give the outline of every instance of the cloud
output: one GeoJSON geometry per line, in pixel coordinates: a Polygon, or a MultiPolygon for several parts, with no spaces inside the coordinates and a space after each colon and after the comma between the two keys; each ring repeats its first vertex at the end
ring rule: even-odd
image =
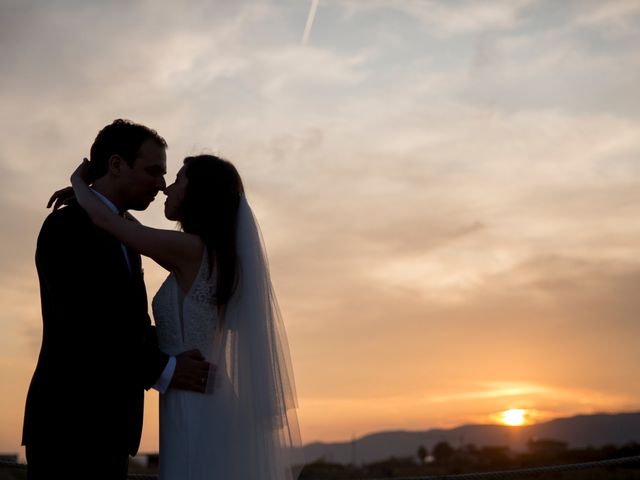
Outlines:
{"type": "Polygon", "coordinates": [[[523,10],[535,2],[528,0],[521,0],[508,2],[500,1],[489,1],[480,3],[471,1],[463,2],[447,2],[416,0],[380,0],[366,1],[354,0],[346,3],[345,8],[350,15],[369,10],[397,10],[424,23],[431,33],[437,35],[452,35],[480,31],[488,29],[509,29],[515,27],[521,22],[523,10]]]}
{"type": "MultiPolygon", "coordinates": [[[[35,241],[49,193],[63,185],[101,127],[120,116],[154,126],[169,142],[169,175],[176,172],[183,156],[207,150],[224,155],[238,165],[269,249],[273,277],[285,317],[301,395],[315,426],[307,430],[308,439],[346,436],[349,417],[362,410],[358,428],[396,427],[418,421],[426,425],[481,418],[496,410],[494,391],[510,399],[509,386],[521,385],[540,411],[559,412],[603,407],[626,408],[639,396],[632,366],[639,360],[635,349],[640,225],[637,219],[639,131],[633,32],[615,36],[595,34],[615,15],[627,15],[632,23],[634,6],[571,5],[560,12],[554,2],[321,2],[311,46],[298,45],[309,3],[280,2],[98,3],[7,3],[0,18],[0,58],[11,67],[0,79],[0,126],[7,140],[0,145],[0,230],[6,245],[0,256],[0,280],[5,308],[1,323],[7,345],[18,337],[15,359],[34,358],[39,338],[37,283],[32,269],[35,241]],[[485,396],[481,409],[467,403],[463,411],[434,410],[428,417],[417,413],[430,400],[449,396],[485,396]],[[391,414],[363,397],[394,400],[391,414]],[[417,414],[400,419],[404,407],[417,414]]],[[[149,225],[174,228],[156,204],[140,217],[149,225]]],[[[151,297],[167,273],[146,263],[148,287],[151,297]]]]}
{"type": "Polygon", "coordinates": [[[587,6],[586,10],[578,16],[576,21],[580,25],[606,27],[612,30],[615,29],[619,30],[622,29],[628,31],[636,24],[640,18],[640,4],[634,0],[614,0],[605,2],[594,2],[587,6]]]}

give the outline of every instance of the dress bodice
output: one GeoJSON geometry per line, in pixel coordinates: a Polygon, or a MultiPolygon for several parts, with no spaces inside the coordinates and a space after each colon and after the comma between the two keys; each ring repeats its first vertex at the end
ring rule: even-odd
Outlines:
{"type": "Polygon", "coordinates": [[[191,349],[199,349],[208,361],[212,361],[215,337],[219,321],[217,307],[215,300],[215,290],[216,286],[215,271],[210,275],[208,254],[205,248],[197,276],[188,292],[183,293],[179,287],[174,272],[169,274],[154,297],[152,303],[152,307],[156,325],[160,349],[170,355],[175,355],[191,349]]]}

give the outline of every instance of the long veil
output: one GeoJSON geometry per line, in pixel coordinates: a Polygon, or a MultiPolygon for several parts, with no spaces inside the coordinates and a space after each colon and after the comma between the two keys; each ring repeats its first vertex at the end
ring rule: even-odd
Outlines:
{"type": "Polygon", "coordinates": [[[239,283],[223,314],[219,361],[218,366],[219,374],[226,374],[232,386],[235,400],[230,419],[231,432],[229,440],[232,444],[231,454],[237,457],[231,463],[238,466],[237,479],[248,480],[296,480],[303,465],[302,449],[296,410],[297,405],[294,379],[286,334],[272,285],[264,246],[258,225],[245,196],[241,195],[238,214],[237,235],[237,251],[239,266],[239,283]]]}

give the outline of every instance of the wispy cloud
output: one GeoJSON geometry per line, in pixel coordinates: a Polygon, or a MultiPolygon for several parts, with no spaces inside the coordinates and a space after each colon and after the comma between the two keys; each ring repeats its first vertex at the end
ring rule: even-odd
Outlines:
{"type": "Polygon", "coordinates": [[[537,395],[549,392],[550,388],[539,385],[531,384],[501,384],[503,383],[493,384],[486,384],[484,389],[480,390],[454,393],[450,393],[443,395],[434,395],[430,394],[423,397],[424,401],[428,403],[441,403],[455,401],[473,400],[497,398],[503,398],[519,396],[526,396],[537,395]]]}
{"type": "Polygon", "coordinates": [[[605,2],[594,2],[586,5],[585,11],[578,16],[576,22],[581,25],[598,26],[627,30],[640,21],[640,4],[635,0],[612,0],[605,2]]]}
{"type": "Polygon", "coordinates": [[[466,1],[460,2],[443,2],[435,0],[349,0],[345,7],[351,15],[361,12],[373,10],[380,11],[389,10],[401,12],[423,23],[429,32],[437,36],[442,35],[447,36],[464,33],[472,33],[490,29],[512,29],[522,22],[524,11],[530,6],[538,2],[534,0],[519,0],[506,2],[500,0],[481,2],[466,1]]]}

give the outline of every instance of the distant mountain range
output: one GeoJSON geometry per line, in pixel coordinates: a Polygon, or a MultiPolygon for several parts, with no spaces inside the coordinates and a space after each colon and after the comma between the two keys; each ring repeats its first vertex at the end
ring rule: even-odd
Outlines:
{"type": "Polygon", "coordinates": [[[609,444],[621,445],[632,442],[640,442],[640,412],[630,413],[582,415],[568,418],[562,418],[528,426],[516,427],[497,425],[466,425],[451,429],[435,429],[414,432],[406,431],[389,431],[370,434],[356,439],[352,442],[330,443],[315,442],[304,446],[305,460],[310,462],[323,458],[327,461],[346,464],[350,463],[361,464],[386,459],[392,457],[405,457],[415,455],[419,446],[423,445],[430,450],[440,441],[445,441],[454,447],[469,444],[479,446],[505,446],[515,451],[525,451],[529,439],[553,439],[567,442],[570,449],[590,446],[597,447],[609,444]]]}

